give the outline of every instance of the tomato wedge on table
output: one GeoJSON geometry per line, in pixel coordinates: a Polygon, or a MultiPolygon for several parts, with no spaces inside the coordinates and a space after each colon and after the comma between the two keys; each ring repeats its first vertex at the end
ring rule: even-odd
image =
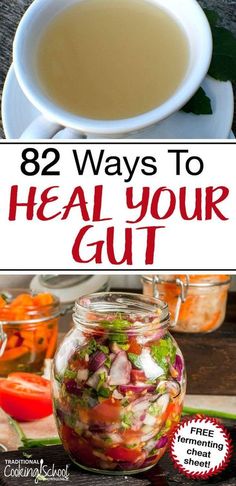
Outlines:
{"type": "Polygon", "coordinates": [[[50,385],[50,381],[35,374],[18,372],[9,374],[7,379],[0,380],[0,405],[5,412],[17,420],[24,421],[31,421],[45,417],[51,414],[53,409],[52,406],[52,402],[50,385]]]}

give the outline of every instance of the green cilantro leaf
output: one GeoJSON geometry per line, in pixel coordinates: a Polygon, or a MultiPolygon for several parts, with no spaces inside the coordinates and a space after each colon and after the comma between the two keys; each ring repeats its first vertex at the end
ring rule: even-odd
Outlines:
{"type": "Polygon", "coordinates": [[[134,415],[132,411],[129,411],[122,415],[121,420],[121,424],[123,428],[127,429],[131,427],[133,421],[134,415]]]}
{"type": "Polygon", "coordinates": [[[64,374],[64,378],[69,379],[75,379],[77,375],[77,371],[73,371],[69,369],[66,369],[64,374]]]}
{"type": "Polygon", "coordinates": [[[170,336],[166,336],[166,337],[160,340],[158,344],[159,345],[152,345],[151,348],[151,354],[153,358],[160,367],[167,373],[169,368],[169,364],[173,364],[175,360],[176,354],[176,348],[170,336]]]}
{"type": "Polygon", "coordinates": [[[134,353],[128,353],[128,358],[135,367],[139,369],[142,369],[142,366],[140,360],[140,356],[134,353]]]}
{"type": "Polygon", "coordinates": [[[131,325],[129,321],[125,319],[122,319],[121,314],[120,316],[113,320],[114,321],[109,322],[109,326],[112,330],[113,331],[110,335],[110,341],[115,342],[119,345],[124,345],[127,343],[128,339],[127,335],[125,332],[126,329],[130,327],[130,325],[131,325]]]}
{"type": "Polygon", "coordinates": [[[205,92],[201,86],[195,94],[182,109],[184,112],[189,113],[193,113],[197,115],[203,115],[201,114],[209,115],[213,113],[212,110],[210,97],[209,99],[205,92]]]}
{"type": "Polygon", "coordinates": [[[156,402],[152,403],[148,409],[149,414],[153,416],[155,416],[159,414],[161,409],[160,404],[159,406],[156,402]]]}
{"type": "Polygon", "coordinates": [[[105,371],[100,373],[99,374],[99,379],[98,384],[96,388],[97,391],[101,388],[106,381],[107,379],[107,375],[105,371]]]}
{"type": "Polygon", "coordinates": [[[110,335],[110,341],[115,342],[119,345],[125,345],[127,343],[128,339],[126,334],[116,332],[111,334],[110,335]]]}
{"type": "Polygon", "coordinates": [[[106,388],[102,386],[101,386],[98,391],[98,396],[105,398],[109,398],[109,397],[111,394],[111,390],[108,389],[110,388],[106,388]]]}
{"type": "Polygon", "coordinates": [[[97,349],[105,354],[109,354],[109,348],[107,346],[99,344],[97,344],[97,349]]]}
{"type": "Polygon", "coordinates": [[[97,344],[95,339],[93,338],[91,339],[90,339],[87,345],[82,348],[81,349],[78,354],[78,355],[80,359],[83,359],[87,356],[85,355],[90,355],[94,353],[95,352],[97,348],[97,344]]]}
{"type": "Polygon", "coordinates": [[[107,356],[107,358],[105,362],[104,361],[104,366],[105,366],[109,369],[110,369],[112,361],[111,363],[111,359],[110,356],[107,356]]]}

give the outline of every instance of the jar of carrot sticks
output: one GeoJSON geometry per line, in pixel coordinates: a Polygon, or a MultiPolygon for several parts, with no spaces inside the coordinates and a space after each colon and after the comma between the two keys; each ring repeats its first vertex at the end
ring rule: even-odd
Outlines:
{"type": "Polygon", "coordinates": [[[223,322],[225,317],[227,298],[230,281],[229,275],[155,275],[153,276],[143,276],[143,291],[145,295],[157,297],[166,301],[169,307],[172,320],[172,330],[180,332],[201,333],[211,332],[217,329],[223,322]]]}
{"type": "Polygon", "coordinates": [[[10,373],[16,371],[23,371],[40,373],[43,371],[44,359],[53,357],[57,345],[58,323],[60,312],[59,300],[54,296],[48,293],[43,293],[33,294],[26,290],[18,289],[0,290],[0,376],[6,376],[10,373]]]}

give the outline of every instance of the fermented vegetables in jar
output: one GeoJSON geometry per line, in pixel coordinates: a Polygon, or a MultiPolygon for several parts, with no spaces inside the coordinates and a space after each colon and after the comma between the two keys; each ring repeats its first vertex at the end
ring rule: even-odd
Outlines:
{"type": "Polygon", "coordinates": [[[43,373],[45,359],[53,357],[57,346],[58,326],[60,311],[60,306],[59,301],[56,297],[49,293],[40,293],[36,294],[24,289],[3,289],[0,294],[0,376],[6,376],[10,373],[17,371],[43,373]]]}
{"type": "Polygon", "coordinates": [[[168,304],[172,321],[172,331],[195,333],[206,333],[214,331],[223,323],[225,316],[229,285],[230,285],[230,277],[227,275],[215,275],[163,275],[143,276],[143,293],[147,296],[156,296],[165,300],[168,304]]]}
{"type": "Polygon", "coordinates": [[[168,305],[159,300],[136,294],[118,293],[98,293],[85,296],[77,300],[74,311],[74,328],[67,334],[55,355],[53,369],[53,386],[54,406],[59,434],[65,449],[76,464],[90,471],[113,474],[130,474],[146,470],[155,465],[160,459],[166,450],[171,432],[180,419],[185,391],[186,380],[183,356],[175,340],[168,331],[169,319],[168,305]]]}

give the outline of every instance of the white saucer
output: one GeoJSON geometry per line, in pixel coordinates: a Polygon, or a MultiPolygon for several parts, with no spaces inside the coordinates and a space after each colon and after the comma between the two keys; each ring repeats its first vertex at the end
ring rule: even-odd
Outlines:
{"type": "MultiPolygon", "coordinates": [[[[171,116],[162,122],[141,132],[131,135],[126,138],[175,139],[220,139],[229,137],[233,121],[234,101],[232,86],[231,82],[220,82],[213,79],[214,78],[207,77],[202,84],[202,86],[211,100],[213,109],[213,115],[201,115],[187,114],[181,111],[171,116]]],[[[18,139],[26,128],[40,113],[29,101],[23,93],[16,78],[13,66],[11,66],[6,79],[3,91],[2,102],[2,117],[5,134],[7,139],[18,139]]]]}

